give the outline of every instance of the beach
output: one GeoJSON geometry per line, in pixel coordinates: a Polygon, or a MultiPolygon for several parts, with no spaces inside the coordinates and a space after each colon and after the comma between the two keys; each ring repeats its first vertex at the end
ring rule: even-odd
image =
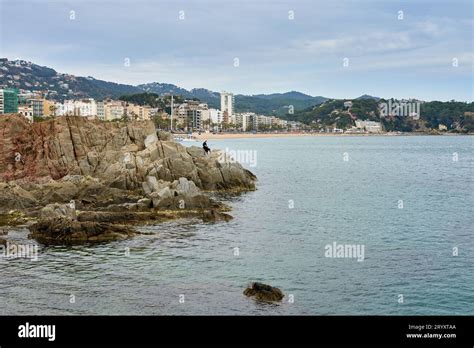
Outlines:
{"type": "Polygon", "coordinates": [[[384,136],[417,136],[440,135],[448,136],[471,135],[473,134],[440,133],[436,134],[437,133],[410,132],[406,133],[332,133],[312,133],[291,132],[287,133],[219,133],[215,134],[211,133],[192,133],[193,139],[200,140],[206,140],[210,139],[215,140],[224,139],[261,138],[272,138],[303,137],[364,137],[371,136],[369,137],[384,136]]]}
{"type": "Polygon", "coordinates": [[[368,136],[393,135],[385,133],[377,134],[361,134],[327,133],[298,133],[295,132],[291,133],[219,133],[215,134],[211,133],[192,133],[193,138],[200,140],[213,139],[213,140],[222,139],[229,139],[252,138],[268,138],[285,137],[303,137],[326,136],[368,136]]]}

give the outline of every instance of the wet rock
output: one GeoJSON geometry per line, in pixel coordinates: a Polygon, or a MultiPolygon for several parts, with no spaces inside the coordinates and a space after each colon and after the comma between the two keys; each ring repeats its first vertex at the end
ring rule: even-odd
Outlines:
{"type": "Polygon", "coordinates": [[[31,233],[29,237],[34,239],[43,244],[72,244],[88,242],[102,242],[127,239],[137,234],[137,232],[130,228],[125,226],[100,222],[86,221],[75,221],[65,218],[54,218],[41,220],[29,227],[31,233]]]}
{"type": "Polygon", "coordinates": [[[214,209],[202,213],[202,220],[205,222],[216,222],[223,221],[227,222],[233,219],[231,215],[224,213],[218,211],[214,209]]]}
{"type": "Polygon", "coordinates": [[[266,302],[274,302],[283,300],[284,295],[280,289],[272,286],[257,282],[253,282],[244,292],[244,295],[248,297],[255,297],[256,300],[266,302]]]}
{"type": "Polygon", "coordinates": [[[159,209],[206,209],[217,205],[213,201],[196,186],[194,182],[183,177],[176,180],[171,183],[161,182],[161,186],[159,187],[159,191],[152,192],[149,196],[151,198],[153,207],[159,209]]]}
{"type": "MultiPolygon", "coordinates": [[[[0,226],[14,226],[23,225],[28,223],[29,219],[23,212],[16,210],[12,210],[6,213],[0,214],[0,226]]],[[[0,235],[2,235],[3,231],[4,230],[0,230],[0,235]]],[[[6,235],[9,232],[5,232],[6,235]]]]}
{"type": "Polygon", "coordinates": [[[44,219],[55,218],[65,218],[73,220],[77,220],[75,205],[74,201],[72,201],[68,204],[61,204],[57,203],[49,204],[42,208],[40,212],[40,218],[44,219]]]}

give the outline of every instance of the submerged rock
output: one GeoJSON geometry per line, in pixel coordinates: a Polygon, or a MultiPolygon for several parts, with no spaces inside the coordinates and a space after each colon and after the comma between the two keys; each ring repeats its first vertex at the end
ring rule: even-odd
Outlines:
{"type": "Polygon", "coordinates": [[[255,297],[256,300],[266,302],[270,302],[281,301],[284,297],[284,295],[280,289],[272,286],[257,282],[253,282],[244,292],[244,295],[248,297],[255,297]]]}
{"type": "Polygon", "coordinates": [[[217,210],[214,209],[209,211],[203,212],[202,216],[202,220],[205,222],[216,222],[223,221],[227,222],[233,219],[231,215],[217,211],[217,210]]]}

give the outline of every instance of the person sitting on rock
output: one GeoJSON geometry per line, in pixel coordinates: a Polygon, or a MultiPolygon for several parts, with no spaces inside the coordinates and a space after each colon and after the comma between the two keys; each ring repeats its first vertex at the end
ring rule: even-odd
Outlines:
{"type": "Polygon", "coordinates": [[[206,154],[208,154],[211,150],[207,145],[207,140],[205,140],[203,144],[203,148],[206,154]]]}

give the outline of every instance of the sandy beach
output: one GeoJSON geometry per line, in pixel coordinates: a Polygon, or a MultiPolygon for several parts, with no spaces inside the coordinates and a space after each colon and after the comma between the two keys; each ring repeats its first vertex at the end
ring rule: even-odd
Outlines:
{"type": "Polygon", "coordinates": [[[286,137],[293,137],[312,136],[316,135],[305,133],[254,133],[256,134],[250,133],[220,133],[216,134],[208,133],[201,133],[200,135],[197,133],[193,133],[192,136],[198,140],[213,139],[213,140],[220,139],[246,138],[263,138],[286,137]]]}
{"type": "Polygon", "coordinates": [[[255,138],[266,138],[289,137],[358,137],[362,137],[371,136],[369,137],[386,136],[449,136],[472,135],[471,133],[465,134],[446,133],[436,134],[417,132],[411,132],[409,133],[254,133],[220,133],[216,134],[208,133],[193,133],[192,137],[197,140],[203,140],[210,139],[214,140],[223,139],[255,138]]]}
{"type": "Polygon", "coordinates": [[[208,133],[193,133],[192,135],[194,139],[201,140],[210,139],[214,140],[223,139],[253,138],[265,138],[288,137],[327,137],[342,136],[346,137],[355,136],[359,137],[362,136],[395,136],[401,134],[392,134],[386,133],[374,134],[376,133],[370,134],[366,133],[362,134],[333,133],[254,133],[220,133],[216,134],[208,133]]]}

